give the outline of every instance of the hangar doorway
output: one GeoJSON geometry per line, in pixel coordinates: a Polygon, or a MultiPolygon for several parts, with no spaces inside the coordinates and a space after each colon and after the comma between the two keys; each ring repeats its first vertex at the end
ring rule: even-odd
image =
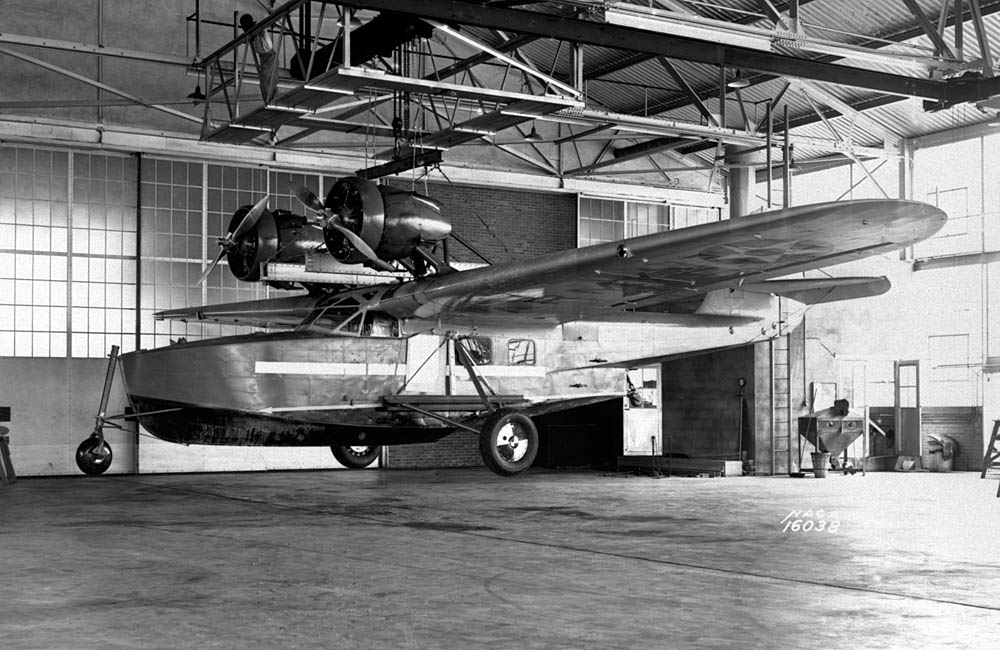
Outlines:
{"type": "Polygon", "coordinates": [[[599,402],[563,411],[538,416],[534,418],[539,434],[539,451],[533,467],[563,468],[596,467],[613,468],[618,456],[622,454],[622,433],[621,399],[616,396],[599,402]]]}
{"type": "Polygon", "coordinates": [[[624,439],[624,455],[663,455],[662,432],[663,419],[660,386],[660,365],[626,369],[626,396],[623,415],[624,439]]]}
{"type": "Polygon", "coordinates": [[[756,419],[769,417],[767,384],[760,383],[759,373],[767,380],[767,374],[757,372],[756,346],[748,345],[698,354],[672,360],[663,364],[661,377],[662,449],[656,452],[694,459],[736,461],[744,458],[758,466],[757,453],[770,455],[770,447],[761,445],[755,434],[758,430],[770,442],[770,429],[756,419]]]}

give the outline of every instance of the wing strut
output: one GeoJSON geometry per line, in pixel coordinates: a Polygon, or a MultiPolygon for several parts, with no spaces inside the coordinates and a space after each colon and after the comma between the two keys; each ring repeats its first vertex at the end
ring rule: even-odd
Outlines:
{"type": "Polygon", "coordinates": [[[497,393],[482,375],[478,372],[477,367],[470,354],[463,343],[463,338],[454,337],[455,347],[458,359],[466,370],[479,396],[487,410],[492,412],[498,410],[497,404],[491,401],[490,396],[496,397],[497,393]]]}

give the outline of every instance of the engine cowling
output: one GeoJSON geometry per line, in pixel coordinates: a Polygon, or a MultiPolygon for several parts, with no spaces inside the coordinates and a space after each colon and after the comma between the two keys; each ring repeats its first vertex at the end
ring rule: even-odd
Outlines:
{"type": "MultiPolygon", "coordinates": [[[[309,225],[306,217],[294,214],[289,211],[288,210],[265,211],[252,229],[237,240],[228,250],[226,256],[229,267],[234,276],[243,281],[256,281],[260,279],[261,265],[266,262],[293,263],[301,262],[307,252],[319,246],[323,241],[323,235],[320,229],[309,225]]],[[[228,231],[233,233],[253,206],[243,206],[235,212],[230,222],[228,231]]]]}
{"type": "Polygon", "coordinates": [[[451,223],[441,212],[440,203],[418,193],[377,185],[371,181],[357,177],[345,177],[336,182],[327,195],[324,205],[332,215],[324,226],[323,234],[328,250],[334,258],[343,263],[356,264],[368,261],[332,223],[338,223],[360,237],[380,259],[386,262],[408,258],[420,244],[434,244],[446,238],[451,233],[451,223]]]}

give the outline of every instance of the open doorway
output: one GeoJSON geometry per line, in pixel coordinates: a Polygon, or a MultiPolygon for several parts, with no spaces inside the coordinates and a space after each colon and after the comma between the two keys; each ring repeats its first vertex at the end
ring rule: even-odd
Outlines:
{"type": "Polygon", "coordinates": [[[921,441],[920,436],[921,424],[919,380],[919,362],[915,360],[895,361],[895,427],[896,453],[900,456],[921,456],[921,441]]]}
{"type": "Polygon", "coordinates": [[[626,369],[626,394],[623,417],[624,437],[624,455],[662,455],[662,407],[660,391],[660,365],[626,369]]]}

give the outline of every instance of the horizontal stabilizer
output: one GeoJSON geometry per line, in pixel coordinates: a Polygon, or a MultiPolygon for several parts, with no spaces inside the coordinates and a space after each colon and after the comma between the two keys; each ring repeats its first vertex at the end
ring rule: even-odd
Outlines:
{"type": "Polygon", "coordinates": [[[890,289],[892,283],[885,277],[844,277],[842,278],[811,278],[770,280],[756,283],[746,283],[741,286],[742,291],[773,294],[808,305],[875,296],[885,293],[890,289]]]}

